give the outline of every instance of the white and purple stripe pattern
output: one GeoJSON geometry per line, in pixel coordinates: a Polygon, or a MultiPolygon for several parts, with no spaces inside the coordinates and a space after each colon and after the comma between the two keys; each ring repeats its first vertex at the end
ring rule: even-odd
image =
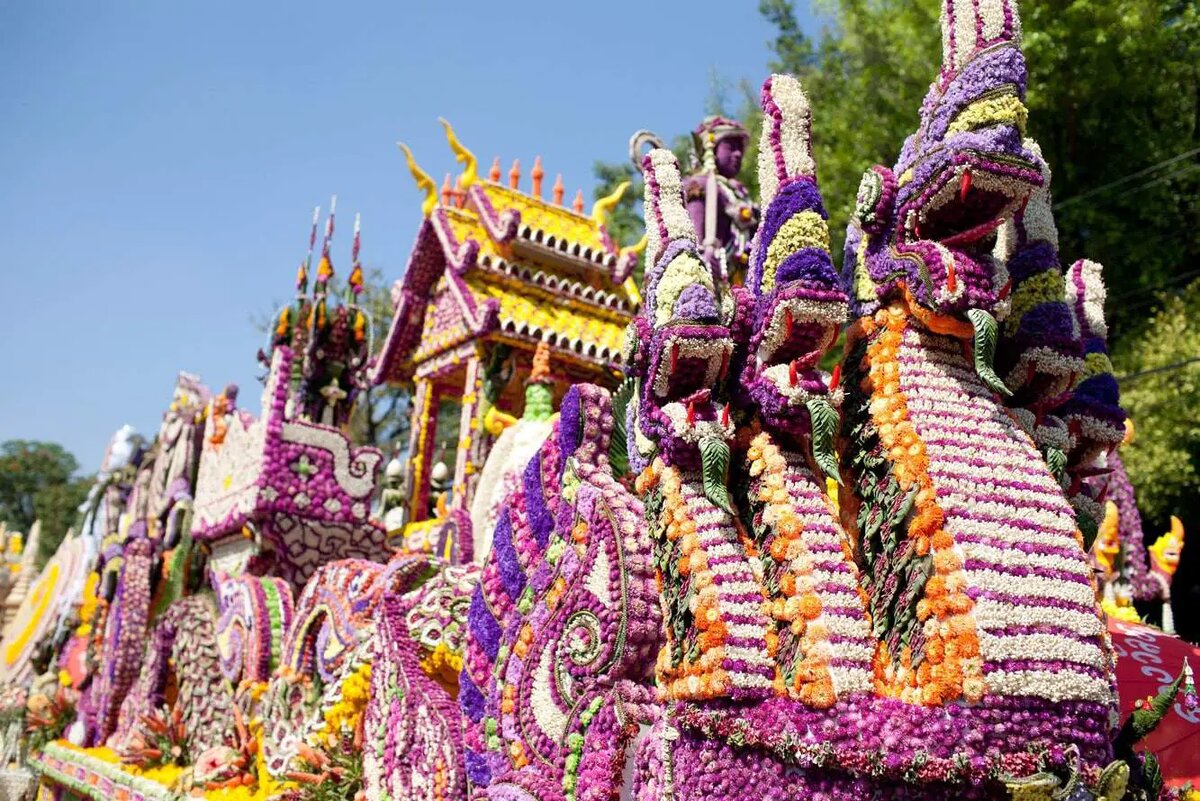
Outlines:
{"type": "Polygon", "coordinates": [[[1092,572],[1082,548],[1071,507],[1031,441],[980,380],[957,340],[909,328],[905,331],[899,355],[901,392],[906,396],[910,419],[926,446],[938,502],[945,514],[945,530],[953,537],[974,610],[986,685],[993,695],[1039,696],[1054,701],[1073,699],[1108,703],[1112,701],[1111,664],[1097,607],[1092,572]]]}

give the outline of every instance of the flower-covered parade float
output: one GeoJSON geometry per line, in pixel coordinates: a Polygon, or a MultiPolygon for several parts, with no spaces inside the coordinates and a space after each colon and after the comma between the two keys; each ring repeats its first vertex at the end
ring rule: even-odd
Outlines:
{"type": "Polygon", "coordinates": [[[691,174],[646,131],[633,141],[645,188],[646,239],[622,247],[605,223],[620,195],[566,205],[561,179],[543,198],[544,168],[487,171],[445,124],[461,173],[440,186],[403,150],[425,202],[386,338],[372,349],[356,221],[346,280],[335,277],[332,208],[320,238],[317,212],[292,300],[271,322],[260,417],[243,410],[234,385],[215,394],[185,373],[153,442],[118,431],[76,529],[38,576],[24,569],[0,661],[5,796],[51,799],[492,801],[968,799],[1135,801],[1191,797],[1197,749],[1179,746],[1200,724],[1188,645],[1139,621],[1137,611],[1166,600],[1185,537],[1182,522],[1149,547],[1117,449],[1128,429],[1108,356],[1101,266],[1060,262],[1048,163],[1026,132],[1026,74],[1016,0],[943,0],[941,66],[894,164],[865,171],[838,267],[810,131],[821,106],[792,75],[772,75],[762,86],[756,198],[736,178],[750,133],[733,119],[709,118],[696,130],[691,174]],[[369,383],[408,385],[413,397],[407,456],[391,458],[351,440],[353,406],[369,383]]]}

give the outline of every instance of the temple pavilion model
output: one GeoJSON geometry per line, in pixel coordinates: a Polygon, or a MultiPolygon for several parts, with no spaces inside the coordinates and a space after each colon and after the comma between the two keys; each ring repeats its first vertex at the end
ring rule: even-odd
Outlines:
{"type": "Polygon", "coordinates": [[[430,497],[433,467],[442,448],[454,460],[445,513],[466,512],[491,436],[482,423],[489,408],[520,416],[524,400],[524,381],[532,367],[535,347],[546,342],[558,381],[557,399],[571,382],[586,381],[613,387],[618,383],[624,330],[641,300],[631,276],[641,247],[618,247],[605,227],[605,218],[626,187],[595,203],[590,214],[584,214],[582,195],[578,193],[571,208],[564,205],[561,177],[554,183],[552,200],[543,199],[541,159],[535,163],[528,192],[521,189],[519,165],[516,161],[503,184],[498,158],[486,178],[478,175],[476,157],[460,144],[448,123],[444,123],[450,145],[464,168],[452,189],[448,178],[441,191],[403,145],[411,172],[425,195],[422,220],[404,276],[392,293],[396,300],[394,319],[371,376],[376,384],[413,382],[412,422],[406,488],[410,526],[436,514],[430,497]],[[438,431],[438,419],[447,420],[447,404],[461,404],[457,443],[438,431]]]}

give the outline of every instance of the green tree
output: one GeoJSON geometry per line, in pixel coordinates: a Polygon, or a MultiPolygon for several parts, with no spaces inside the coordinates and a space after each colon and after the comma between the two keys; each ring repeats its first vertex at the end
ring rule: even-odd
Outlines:
{"type": "Polygon", "coordinates": [[[42,519],[40,562],[52,554],[74,521],[77,508],[87,494],[88,479],[71,479],[79,465],[75,457],[57,443],[23,440],[10,440],[0,444],[0,518],[11,528],[27,534],[35,520],[42,519]]]}
{"type": "MultiPolygon", "coordinates": [[[[1055,209],[1064,264],[1085,256],[1103,262],[1114,295],[1179,281],[1179,265],[1196,264],[1200,252],[1200,6],[1186,0],[1027,0],[1021,3],[1028,80],[1029,134],[1038,140],[1054,172],[1055,209]]],[[[893,164],[903,138],[915,129],[919,104],[940,64],[939,3],[902,0],[823,0],[828,24],[816,46],[800,30],[791,0],[760,0],[760,11],[776,27],[771,68],[800,75],[813,103],[816,160],[836,239],[844,231],[861,172],[873,163],[893,164]]],[[[1119,333],[1144,318],[1145,309],[1131,315],[1126,304],[1110,310],[1111,323],[1119,333]]]]}
{"type": "MultiPolygon", "coordinates": [[[[351,417],[351,436],[358,444],[368,444],[380,448],[388,459],[394,453],[407,449],[410,426],[411,392],[409,387],[370,386],[360,394],[351,417]]],[[[390,286],[378,267],[365,271],[364,290],[358,301],[367,312],[371,323],[372,351],[377,354],[385,343],[394,312],[390,286]]]]}
{"type": "Polygon", "coordinates": [[[1137,490],[1138,506],[1147,520],[1147,533],[1165,531],[1171,513],[1186,521],[1200,520],[1200,420],[1195,411],[1200,408],[1200,281],[1194,281],[1180,294],[1160,297],[1161,304],[1137,336],[1128,337],[1113,354],[1115,368],[1121,382],[1121,401],[1134,422],[1136,434],[1132,442],[1122,449],[1122,459],[1137,490]]]}
{"type": "Polygon", "coordinates": [[[38,544],[37,564],[40,568],[53,556],[70,528],[76,524],[79,507],[86,499],[95,477],[77,477],[63,483],[50,484],[37,492],[34,499],[36,516],[41,522],[41,532],[38,544]]]}

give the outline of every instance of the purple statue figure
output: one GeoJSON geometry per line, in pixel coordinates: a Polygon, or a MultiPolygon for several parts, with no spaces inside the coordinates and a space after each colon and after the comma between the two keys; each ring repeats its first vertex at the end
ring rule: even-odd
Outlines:
{"type": "MultiPolygon", "coordinates": [[[[737,178],[749,140],[749,132],[739,121],[719,116],[709,116],[693,132],[692,172],[681,180],[687,212],[698,235],[701,253],[717,275],[727,282],[741,284],[748,266],[751,243],[759,222],[760,212],[745,186],[737,178]]],[[[660,139],[647,131],[638,131],[631,140],[631,157],[640,170],[644,146],[664,147],[660,139]]]]}

